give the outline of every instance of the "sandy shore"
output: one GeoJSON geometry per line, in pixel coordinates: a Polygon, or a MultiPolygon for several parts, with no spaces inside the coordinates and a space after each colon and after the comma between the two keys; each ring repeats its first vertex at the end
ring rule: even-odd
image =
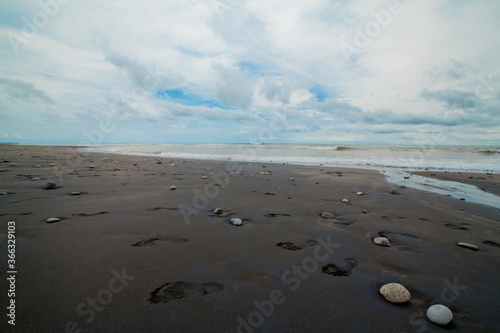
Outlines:
{"type": "MultiPolygon", "coordinates": [[[[490,207],[411,189],[397,188],[398,195],[388,193],[393,186],[376,171],[306,166],[165,159],[150,157],[77,152],[72,147],[0,146],[0,193],[0,215],[2,220],[1,239],[0,305],[4,312],[1,331],[64,332],[333,332],[500,332],[500,210],[490,207]],[[14,221],[16,230],[15,327],[7,323],[8,301],[7,244],[8,221],[14,221]],[[398,306],[386,301],[378,294],[379,287],[390,282],[401,283],[411,292],[411,301],[398,306]],[[425,316],[426,308],[435,303],[446,304],[455,313],[452,323],[443,328],[432,324],[425,316]],[[371,239],[380,235],[389,238],[392,247],[376,246],[371,239]],[[480,247],[478,252],[457,246],[456,242],[467,242],[480,247]],[[244,224],[238,228],[228,223],[229,218],[241,218],[244,224]],[[44,190],[49,180],[58,184],[58,189],[44,190]],[[326,219],[318,216],[323,212],[332,212],[336,218],[326,219]],[[222,208],[222,215],[212,214],[216,207],[222,208]],[[59,218],[60,222],[46,223],[51,217],[59,218]]],[[[480,184],[483,189],[498,193],[498,176],[471,179],[469,174],[448,174],[449,179],[480,184]]]]}

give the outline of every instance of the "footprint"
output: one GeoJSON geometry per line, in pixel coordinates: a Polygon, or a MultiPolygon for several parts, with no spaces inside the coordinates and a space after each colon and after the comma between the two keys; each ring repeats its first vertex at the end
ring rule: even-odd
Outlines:
{"type": "Polygon", "coordinates": [[[414,235],[402,233],[398,233],[387,231],[380,231],[378,232],[379,236],[389,238],[407,238],[414,239],[418,239],[420,238],[414,235]]]}
{"type": "Polygon", "coordinates": [[[500,244],[492,241],[485,241],[482,243],[490,246],[497,247],[499,247],[500,249],[500,244]]]}
{"type": "Polygon", "coordinates": [[[332,263],[328,264],[322,268],[322,272],[329,275],[338,276],[349,276],[351,273],[353,268],[357,266],[358,265],[358,261],[356,259],[352,258],[346,258],[345,261],[348,265],[344,268],[332,263]]]}
{"type": "Polygon", "coordinates": [[[288,214],[284,214],[274,213],[270,213],[265,215],[267,217],[277,217],[279,216],[288,217],[292,215],[288,214]]]}
{"type": "Polygon", "coordinates": [[[103,214],[107,214],[110,212],[102,211],[101,212],[93,213],[83,213],[73,214],[70,216],[74,217],[72,216],[77,216],[86,217],[99,215],[103,214]]]}
{"type": "Polygon", "coordinates": [[[160,239],[157,238],[149,238],[140,241],[134,244],[131,245],[134,246],[138,246],[136,247],[145,246],[150,246],[154,244],[154,243],[160,239]]]}
{"type": "Polygon", "coordinates": [[[468,230],[470,229],[462,226],[461,226],[449,223],[444,224],[445,227],[454,228],[452,229],[461,230],[468,230]]]}
{"type": "Polygon", "coordinates": [[[165,303],[177,299],[202,295],[211,294],[215,294],[220,292],[224,290],[224,286],[220,284],[216,283],[193,283],[181,281],[177,281],[175,282],[168,282],[161,286],[150,293],[151,296],[148,300],[149,303],[165,303]]]}
{"type": "Polygon", "coordinates": [[[295,251],[301,250],[306,247],[310,247],[318,245],[318,242],[314,240],[308,240],[305,245],[301,246],[295,245],[294,243],[288,242],[281,242],[275,245],[282,248],[286,250],[295,251]]]}
{"type": "Polygon", "coordinates": [[[175,208],[159,207],[155,207],[153,208],[149,208],[146,210],[151,211],[166,210],[179,210],[179,208],[175,208]]]}

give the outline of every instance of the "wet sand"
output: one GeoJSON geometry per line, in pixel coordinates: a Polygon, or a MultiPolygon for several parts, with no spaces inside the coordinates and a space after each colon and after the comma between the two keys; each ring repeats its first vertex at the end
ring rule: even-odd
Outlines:
{"type": "MultiPolygon", "coordinates": [[[[79,152],[70,147],[18,146],[0,146],[0,192],[7,192],[0,199],[2,269],[0,307],[7,308],[7,221],[16,221],[16,327],[9,326],[3,313],[2,331],[71,332],[130,332],[403,332],[492,332],[500,330],[498,311],[500,304],[500,213],[498,209],[426,192],[396,187],[398,195],[388,193],[395,185],[388,183],[380,173],[370,170],[272,164],[186,160],[79,152]],[[391,282],[401,283],[411,292],[411,300],[401,306],[387,302],[378,293],[380,286],[391,282]],[[455,314],[452,323],[443,328],[430,323],[425,316],[426,309],[435,303],[446,304],[455,314]],[[392,247],[376,246],[371,239],[380,236],[388,237],[392,247]],[[457,246],[456,242],[467,242],[480,247],[478,252],[457,246]],[[229,224],[229,218],[241,218],[244,224],[239,227],[229,224]],[[60,186],[52,190],[42,189],[51,180],[60,186]],[[332,212],[336,217],[329,219],[320,217],[321,212],[332,212]],[[60,222],[46,223],[50,217],[60,218],[60,222]],[[223,214],[212,214],[220,206],[223,214]]],[[[487,190],[498,190],[498,176],[474,179],[448,173],[456,181],[476,181],[487,190]]]]}

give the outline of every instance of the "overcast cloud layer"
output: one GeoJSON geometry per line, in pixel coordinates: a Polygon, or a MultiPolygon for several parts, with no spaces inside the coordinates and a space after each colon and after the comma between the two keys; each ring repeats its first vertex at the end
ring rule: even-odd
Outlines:
{"type": "Polygon", "coordinates": [[[3,0],[0,12],[0,141],[28,143],[123,143],[232,142],[371,143],[412,144],[500,144],[500,1],[486,1],[426,0],[416,1],[240,0],[99,1],[51,0],[31,1],[3,0]]]}

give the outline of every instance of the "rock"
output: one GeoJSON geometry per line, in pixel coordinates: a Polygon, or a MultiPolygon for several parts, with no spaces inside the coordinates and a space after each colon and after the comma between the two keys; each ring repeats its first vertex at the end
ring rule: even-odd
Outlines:
{"type": "Polygon", "coordinates": [[[409,301],[411,296],[409,291],[405,287],[400,284],[396,283],[390,283],[381,287],[379,291],[382,297],[386,300],[392,303],[404,303],[409,301]]]}
{"type": "Polygon", "coordinates": [[[410,176],[404,176],[404,179],[410,179],[410,176]]]}
{"type": "Polygon", "coordinates": [[[90,165],[89,168],[94,169],[96,167],[94,165],[90,165]]]}
{"type": "Polygon", "coordinates": [[[235,226],[241,226],[243,222],[241,219],[237,218],[232,218],[234,219],[230,219],[229,223],[235,226]]]}
{"type": "Polygon", "coordinates": [[[322,212],[320,216],[325,219],[331,219],[335,218],[335,215],[333,213],[327,212],[322,212]]]}
{"type": "Polygon", "coordinates": [[[395,195],[399,195],[399,191],[398,193],[395,188],[393,188],[388,192],[391,194],[395,195]]]}
{"type": "Polygon", "coordinates": [[[286,197],[289,199],[292,199],[292,197],[290,196],[286,197]]]}
{"type": "Polygon", "coordinates": [[[364,214],[367,214],[369,212],[365,210],[360,211],[364,214]]]}
{"type": "Polygon", "coordinates": [[[54,165],[56,164],[53,163],[49,164],[49,166],[56,166],[54,165]]]}
{"type": "Polygon", "coordinates": [[[273,174],[269,171],[264,171],[259,173],[262,175],[269,175],[273,174]]]}
{"type": "Polygon", "coordinates": [[[216,208],[213,212],[213,214],[222,214],[223,211],[222,208],[216,208]]]}
{"type": "Polygon", "coordinates": [[[390,247],[391,245],[389,241],[386,237],[377,237],[373,239],[373,242],[377,245],[381,246],[390,247]]]}
{"type": "Polygon", "coordinates": [[[460,198],[461,201],[466,201],[466,199],[464,198],[460,198]]]}
{"type": "Polygon", "coordinates": [[[56,183],[52,182],[48,182],[45,187],[45,190],[57,189],[58,187],[58,185],[56,183]]]}
{"type": "Polygon", "coordinates": [[[363,192],[357,192],[356,195],[360,196],[364,194],[363,192]]]}
{"type": "Polygon", "coordinates": [[[458,242],[457,245],[462,247],[470,249],[476,251],[480,250],[479,249],[478,247],[472,244],[462,242],[458,242]]]}
{"type": "Polygon", "coordinates": [[[8,193],[6,192],[0,192],[0,195],[8,195],[8,193]]]}
{"type": "Polygon", "coordinates": [[[178,188],[174,185],[173,184],[170,188],[170,190],[175,190],[178,188]]]}
{"type": "Polygon", "coordinates": [[[315,182],[315,184],[319,184],[319,182],[315,182]]]}
{"type": "Polygon", "coordinates": [[[202,175],[204,176],[200,177],[203,179],[207,179],[207,176],[202,175]]]}
{"type": "Polygon", "coordinates": [[[349,203],[349,200],[347,199],[342,199],[342,202],[345,203],[349,203]]]}
{"type": "Polygon", "coordinates": [[[83,194],[80,192],[72,192],[71,191],[70,196],[77,196],[83,194]]]}
{"type": "Polygon", "coordinates": [[[428,308],[427,313],[426,313],[429,320],[435,324],[440,325],[445,325],[449,324],[452,320],[453,318],[453,314],[449,308],[443,305],[439,304],[435,304],[428,308]]]}
{"type": "Polygon", "coordinates": [[[52,223],[59,222],[60,220],[59,218],[55,218],[53,217],[46,220],[47,223],[52,223]]]}
{"type": "Polygon", "coordinates": [[[293,178],[288,179],[291,181],[295,181],[295,179],[293,178]]]}
{"type": "Polygon", "coordinates": [[[159,161],[155,164],[164,164],[160,161],[159,161]]]}
{"type": "Polygon", "coordinates": [[[30,179],[33,181],[38,181],[41,179],[39,177],[35,177],[30,179]]]}

